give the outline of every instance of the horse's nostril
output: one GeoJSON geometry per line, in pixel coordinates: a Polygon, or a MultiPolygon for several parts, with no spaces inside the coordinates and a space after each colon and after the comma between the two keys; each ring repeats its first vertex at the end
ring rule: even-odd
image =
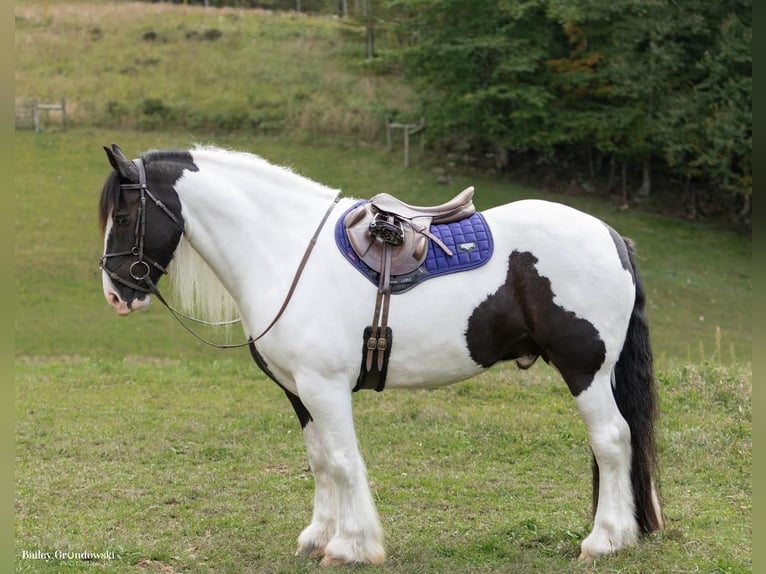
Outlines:
{"type": "Polygon", "coordinates": [[[120,302],[119,296],[113,291],[110,291],[109,296],[109,301],[112,305],[117,306],[120,302]]]}

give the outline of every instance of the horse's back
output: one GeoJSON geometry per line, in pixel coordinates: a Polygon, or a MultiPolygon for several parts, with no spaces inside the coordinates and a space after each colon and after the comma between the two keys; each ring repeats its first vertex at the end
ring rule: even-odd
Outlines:
{"type": "Polygon", "coordinates": [[[542,200],[530,199],[513,202],[490,209],[484,212],[492,230],[500,257],[504,251],[528,252],[537,259],[537,266],[552,265],[558,272],[565,271],[579,277],[600,275],[602,280],[609,281],[612,276],[621,282],[630,274],[623,238],[605,222],[591,215],[564,204],[542,200]]]}

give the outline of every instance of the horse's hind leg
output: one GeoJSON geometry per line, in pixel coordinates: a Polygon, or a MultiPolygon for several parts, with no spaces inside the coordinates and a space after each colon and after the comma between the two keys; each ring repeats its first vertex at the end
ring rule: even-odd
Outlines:
{"type": "Polygon", "coordinates": [[[631,479],[631,463],[632,453],[630,427],[620,412],[612,391],[612,367],[606,364],[594,377],[592,383],[575,398],[588,430],[590,443],[597,468],[594,469],[594,500],[595,512],[593,529],[582,543],[580,559],[588,561],[595,557],[617,551],[622,548],[634,545],[638,542],[639,529],[635,514],[635,505],[631,479]]]}
{"type": "Polygon", "coordinates": [[[323,565],[362,564],[381,564],[385,559],[382,531],[369,488],[364,463],[358,449],[352,415],[351,392],[347,383],[311,377],[298,377],[296,381],[301,400],[313,419],[306,427],[306,440],[312,467],[318,475],[315,510],[311,525],[299,537],[299,554],[324,553],[323,565]],[[329,529],[334,523],[334,529],[328,541],[329,529]]]}

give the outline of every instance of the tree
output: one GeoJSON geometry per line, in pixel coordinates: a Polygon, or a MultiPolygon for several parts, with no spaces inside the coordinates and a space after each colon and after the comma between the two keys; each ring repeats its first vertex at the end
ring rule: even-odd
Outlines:
{"type": "Polygon", "coordinates": [[[752,63],[750,53],[752,37],[751,0],[684,0],[474,0],[418,0],[392,3],[401,8],[400,25],[409,43],[403,54],[406,74],[422,89],[424,107],[431,131],[446,140],[460,138],[479,148],[490,147],[554,162],[586,153],[592,174],[596,155],[621,163],[626,174],[629,166],[641,167],[642,178],[639,195],[649,195],[655,169],[724,192],[736,192],[751,201],[752,114],[751,109],[752,63]]]}

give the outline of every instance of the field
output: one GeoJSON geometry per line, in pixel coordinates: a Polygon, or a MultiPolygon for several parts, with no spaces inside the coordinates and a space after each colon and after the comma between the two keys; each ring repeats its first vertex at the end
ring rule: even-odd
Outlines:
{"type": "MultiPolygon", "coordinates": [[[[355,397],[357,426],[387,542],[388,559],[383,568],[356,568],[352,571],[404,573],[677,572],[741,573],[751,571],[751,502],[750,375],[747,369],[704,365],[664,371],[659,378],[663,409],[660,446],[667,529],[636,548],[586,566],[576,562],[579,544],[590,528],[589,452],[582,425],[569,394],[554,372],[542,367],[521,375],[512,367],[499,368],[477,379],[433,392],[365,393],[355,397]]],[[[318,572],[318,562],[293,557],[296,535],[310,520],[313,489],[296,420],[282,393],[250,366],[226,359],[210,363],[128,356],[123,360],[76,357],[22,357],[17,364],[17,462],[16,539],[17,572],[126,572],[318,572]],[[112,560],[23,560],[22,551],[115,552],[112,560]]]]}
{"type": "MultiPolygon", "coordinates": [[[[558,196],[479,173],[456,173],[449,187],[436,183],[432,158],[423,157],[409,170],[402,169],[400,153],[389,153],[343,125],[357,125],[374,139],[378,109],[361,96],[366,90],[388,103],[393,97],[379,79],[338,64],[352,50],[338,23],[308,19],[297,29],[294,18],[239,14],[273,53],[284,42],[288,55],[274,55],[275,67],[257,70],[263,89],[248,92],[264,101],[287,89],[289,105],[275,119],[291,133],[276,135],[266,120],[241,133],[213,133],[207,127],[213,108],[235,112],[242,104],[221,105],[222,91],[181,98],[167,64],[147,64],[163,97],[151,93],[152,80],[142,76],[136,92],[119,78],[123,67],[143,57],[148,44],[109,36],[124,28],[132,35],[153,30],[171,39],[155,49],[161,62],[187,32],[219,28],[236,58],[252,55],[236,48],[235,18],[221,11],[212,24],[200,10],[152,4],[128,26],[116,25],[130,4],[52,3],[53,22],[39,20],[41,4],[23,1],[17,5],[17,40],[42,51],[38,60],[17,61],[17,94],[56,97],[64,90],[78,90],[74,129],[15,133],[15,567],[17,572],[293,573],[319,571],[318,562],[292,557],[296,536],[310,519],[313,488],[298,423],[281,391],[256,370],[246,351],[213,351],[192,340],[159,305],[128,319],[118,319],[103,300],[97,263],[102,250],[96,218],[97,197],[109,167],[100,146],[118,142],[130,157],[144,150],[207,143],[251,151],[360,198],[385,190],[415,204],[439,201],[469,185],[476,185],[479,208],[529,196],[566,202],[597,215],[637,242],[647,293],[661,404],[659,443],[667,529],[632,549],[587,565],[576,562],[579,544],[590,528],[590,454],[582,424],[571,397],[555,371],[541,364],[526,372],[502,365],[475,379],[436,391],[359,393],[354,400],[359,437],[386,536],[388,559],[383,568],[357,567],[352,571],[404,573],[674,572],[751,573],[752,461],[752,288],[750,240],[710,224],[683,221],[640,210],[620,211],[597,196],[558,196]],[[278,71],[296,58],[306,40],[336,47],[317,62],[313,73],[277,84],[278,71]],[[136,93],[180,103],[176,111],[199,123],[159,131],[136,93]],[[40,64],[69,44],[88,73],[40,64]],[[104,54],[133,45],[116,69],[99,62],[87,43],[113,42],[104,54]],[[334,85],[355,92],[345,113],[332,108],[334,85]],[[113,111],[126,110],[110,127],[95,127],[111,99],[113,111]],[[66,557],[66,553],[110,553],[87,560],[66,557]],[[65,556],[45,561],[32,556],[58,551],[65,556]],[[100,77],[104,96],[86,79],[100,77]],[[314,112],[304,116],[299,101],[314,112]]],[[[251,110],[274,109],[255,99],[251,110]]]]}
{"type": "Polygon", "coordinates": [[[270,14],[257,10],[224,9],[206,10],[199,6],[184,7],[167,3],[102,2],[50,2],[47,19],[43,3],[22,0],[16,4],[16,95],[56,102],[67,96],[73,123],[80,125],[157,129],[172,125],[195,131],[211,130],[280,133],[286,130],[310,138],[332,134],[369,139],[383,132],[382,114],[412,109],[413,93],[400,83],[363,72],[363,29],[329,18],[313,18],[292,14],[270,14]]]}
{"type": "MultiPolygon", "coordinates": [[[[39,561],[21,558],[23,550],[113,552],[117,557],[105,563],[109,571],[130,572],[139,567],[160,572],[296,572],[313,570],[317,564],[291,557],[295,536],[309,519],[312,488],[297,422],[281,392],[251,365],[246,351],[211,351],[192,341],[159,306],[127,320],[118,320],[103,300],[96,263],[101,250],[94,213],[99,186],[106,171],[99,144],[117,140],[128,150],[187,143],[178,135],[82,131],[16,135],[17,244],[16,411],[17,452],[16,551],[18,572],[95,572],[103,561],[39,561]]],[[[355,400],[360,438],[387,536],[390,572],[578,572],[585,568],[573,561],[589,526],[589,454],[583,427],[563,382],[545,365],[524,373],[505,365],[475,380],[434,392],[361,394],[355,400]]],[[[712,228],[673,222],[651,214],[624,214],[596,204],[619,230],[628,227],[641,247],[660,368],[662,486],[669,529],[635,549],[593,564],[596,572],[696,571],[705,572],[746,572],[750,570],[751,462],[751,370],[747,352],[750,342],[748,320],[726,296],[732,277],[719,266],[699,272],[696,257],[664,246],[707,245],[708,256],[748,274],[746,240],[712,228]],[[698,312],[720,324],[721,339],[706,336],[698,312]],[[697,307],[694,294],[702,289],[707,305],[697,307]]],[[[377,186],[414,200],[436,197],[440,190],[428,172],[413,170],[405,175],[396,158],[381,152],[352,153],[341,147],[312,147],[266,139],[252,146],[266,156],[358,195],[377,186]]],[[[511,198],[535,193],[495,181],[480,182],[484,203],[496,201],[504,188],[511,198]]],[[[247,147],[243,139],[219,142],[232,147],[247,147]]]]}

